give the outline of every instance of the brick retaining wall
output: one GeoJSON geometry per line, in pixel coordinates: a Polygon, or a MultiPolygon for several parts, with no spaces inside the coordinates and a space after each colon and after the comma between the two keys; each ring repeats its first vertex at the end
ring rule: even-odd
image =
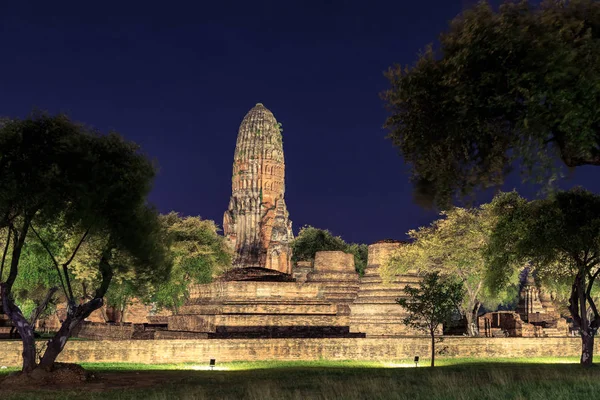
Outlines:
{"type": "Polygon", "coordinates": [[[131,339],[134,333],[134,328],[133,324],[109,324],[105,323],[83,322],[78,328],[76,336],[80,338],[99,340],[105,339],[112,340],[126,340],[131,339]]]}
{"type": "MultiPolygon", "coordinates": [[[[377,360],[384,361],[412,359],[416,354],[425,359],[430,354],[428,338],[402,338],[376,339],[368,338],[346,339],[237,339],[155,340],[91,341],[70,341],[60,356],[58,361],[69,362],[120,362],[143,363],[174,363],[193,362],[206,363],[212,357],[222,362],[235,361],[286,360],[377,360]]],[[[447,351],[445,357],[533,357],[556,356],[579,356],[581,348],[581,338],[481,338],[447,337],[437,346],[445,346],[447,351]]],[[[13,341],[0,341],[0,366],[16,366],[20,364],[21,343],[13,341]]],[[[597,343],[595,353],[600,354],[597,343]]]]}

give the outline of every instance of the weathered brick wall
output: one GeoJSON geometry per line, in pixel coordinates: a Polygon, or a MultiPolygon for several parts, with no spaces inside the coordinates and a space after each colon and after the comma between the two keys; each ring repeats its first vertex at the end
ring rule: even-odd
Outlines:
{"type": "MultiPolygon", "coordinates": [[[[425,358],[430,352],[428,338],[409,338],[377,339],[373,338],[353,339],[237,339],[178,340],[74,341],[68,343],[58,360],[65,362],[123,362],[146,363],[207,363],[210,358],[215,358],[218,362],[272,360],[374,360],[385,361],[411,359],[416,355],[425,358]]],[[[533,357],[556,356],[576,356],[580,354],[581,342],[580,338],[477,338],[447,337],[439,346],[446,346],[446,357],[533,357]]],[[[14,341],[4,341],[0,347],[0,366],[16,366],[20,365],[21,343],[14,341]]],[[[596,355],[600,353],[596,344],[596,355]]]]}
{"type": "Polygon", "coordinates": [[[340,251],[320,251],[315,253],[314,268],[316,271],[331,272],[329,271],[350,272],[355,272],[354,263],[354,255],[340,251]]]}
{"type": "Polygon", "coordinates": [[[113,324],[89,322],[86,322],[81,324],[77,332],[76,336],[80,338],[99,340],[105,339],[108,340],[127,340],[132,338],[134,331],[134,326],[131,324],[113,324]]]}

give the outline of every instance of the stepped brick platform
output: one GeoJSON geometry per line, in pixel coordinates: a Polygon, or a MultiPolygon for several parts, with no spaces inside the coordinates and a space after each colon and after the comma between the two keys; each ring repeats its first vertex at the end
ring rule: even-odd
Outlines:
{"type": "Polygon", "coordinates": [[[243,268],[234,268],[226,272],[217,280],[222,281],[258,281],[281,282],[294,282],[295,280],[291,275],[270,269],[259,267],[247,267],[243,268]]]}
{"type": "Polygon", "coordinates": [[[350,320],[351,332],[363,332],[368,337],[388,337],[412,335],[423,335],[422,331],[418,332],[404,325],[403,319],[407,315],[405,311],[395,300],[402,297],[404,288],[407,284],[418,285],[419,278],[416,274],[398,275],[389,283],[384,283],[380,275],[380,268],[402,244],[402,242],[392,241],[382,241],[369,246],[368,253],[368,261],[364,276],[360,278],[360,283],[357,297],[350,306],[351,311],[350,320]]]}
{"type": "Polygon", "coordinates": [[[314,271],[307,274],[306,282],[285,281],[293,277],[282,278],[278,272],[270,270],[266,274],[262,274],[259,268],[245,268],[246,271],[230,273],[210,284],[193,286],[190,290],[190,298],[176,315],[168,317],[168,333],[161,332],[158,336],[172,338],[188,338],[197,333],[206,334],[208,338],[253,338],[272,337],[283,338],[306,337],[365,337],[359,332],[351,332],[349,326],[350,321],[348,304],[353,300],[358,290],[358,277],[354,269],[353,256],[342,252],[323,252],[327,254],[317,253],[314,271]],[[266,281],[273,273],[277,274],[275,282],[266,281]]]}
{"type": "Polygon", "coordinates": [[[316,253],[315,258],[313,271],[307,274],[307,282],[314,283],[319,283],[323,286],[324,296],[326,300],[338,305],[339,312],[349,316],[350,310],[349,305],[356,299],[359,288],[359,277],[355,270],[354,255],[337,251],[322,251],[316,253]]]}

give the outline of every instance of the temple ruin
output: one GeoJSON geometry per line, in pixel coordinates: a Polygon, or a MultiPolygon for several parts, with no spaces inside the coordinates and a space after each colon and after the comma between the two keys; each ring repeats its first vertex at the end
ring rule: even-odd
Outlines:
{"type": "Polygon", "coordinates": [[[569,335],[569,327],[566,320],[556,311],[549,294],[538,286],[531,271],[526,267],[522,272],[521,287],[519,293],[519,301],[515,311],[497,311],[487,313],[479,317],[479,327],[480,335],[488,337],[500,336],[519,337],[560,337],[569,335]]]}
{"type": "MultiPolygon", "coordinates": [[[[280,125],[268,109],[258,102],[244,117],[239,128],[234,154],[231,197],[223,222],[224,233],[235,252],[233,267],[210,283],[191,285],[186,303],[173,314],[164,310],[158,314],[152,307],[137,303],[129,309],[127,319],[130,324],[106,324],[107,319],[124,321],[114,310],[97,310],[81,327],[77,335],[90,339],[287,338],[343,338],[356,337],[383,338],[422,335],[404,325],[405,311],[395,300],[403,296],[406,285],[418,285],[420,278],[411,272],[391,277],[390,282],[384,282],[379,270],[404,243],[387,239],[368,246],[368,262],[363,277],[355,271],[354,256],[340,251],[323,251],[315,253],[314,262],[302,262],[292,265],[291,256],[292,227],[285,201],[285,166],[280,125]]],[[[565,336],[568,332],[566,322],[555,310],[549,296],[536,285],[533,277],[528,275],[522,285],[517,311],[491,312],[479,318],[480,335],[485,336],[565,336]]],[[[47,329],[57,329],[65,307],[58,307],[57,314],[43,321],[47,329]]],[[[0,335],[8,335],[11,324],[0,314],[0,335]]]]}
{"type": "Polygon", "coordinates": [[[275,270],[287,274],[291,273],[291,256],[290,243],[293,238],[292,226],[284,199],[285,187],[285,168],[281,130],[280,125],[271,112],[259,102],[245,116],[239,128],[234,156],[232,182],[232,194],[227,211],[224,214],[223,225],[224,233],[235,250],[234,267],[259,267],[275,270]]]}

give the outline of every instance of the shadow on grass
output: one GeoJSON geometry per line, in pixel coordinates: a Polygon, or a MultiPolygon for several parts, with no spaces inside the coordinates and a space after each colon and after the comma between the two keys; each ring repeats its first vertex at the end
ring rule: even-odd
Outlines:
{"type": "MultiPolygon", "coordinates": [[[[193,364],[133,367],[136,365],[116,365],[86,364],[86,368],[95,372],[99,379],[75,390],[50,388],[34,391],[3,393],[2,399],[138,399],[304,399],[530,399],[593,399],[600,390],[600,368],[584,369],[576,364],[567,364],[560,360],[555,363],[526,363],[522,362],[466,360],[458,364],[455,359],[453,364],[431,368],[423,366],[413,367],[393,367],[407,362],[388,363],[320,362],[227,363],[220,366],[229,370],[197,370],[193,364]]],[[[197,366],[205,368],[205,364],[197,366]]]]}

